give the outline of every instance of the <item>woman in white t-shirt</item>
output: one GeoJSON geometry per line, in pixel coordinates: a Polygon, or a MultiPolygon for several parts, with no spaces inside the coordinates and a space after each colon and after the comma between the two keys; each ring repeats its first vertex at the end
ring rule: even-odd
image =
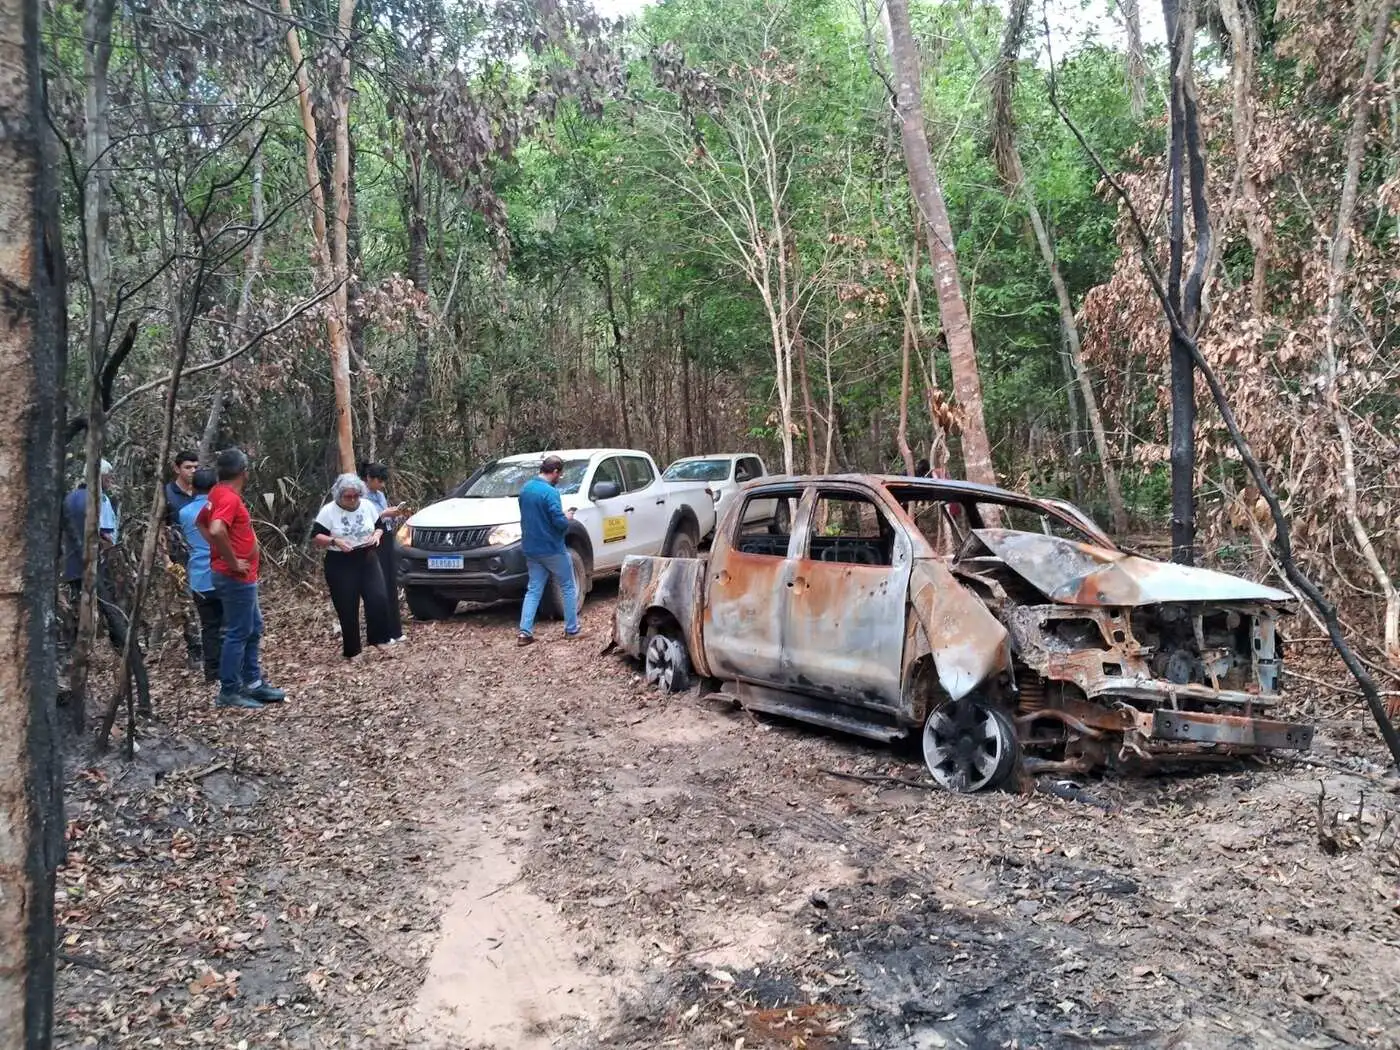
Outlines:
{"type": "Polygon", "coordinates": [[[326,551],[323,568],[331,599],[341,625],[344,657],[356,657],[362,650],[359,617],[360,606],[363,601],[367,644],[375,647],[392,642],[388,594],[376,550],[384,532],[378,507],[365,497],[366,484],[354,473],[339,475],[332,487],[332,500],[320,509],[313,523],[313,544],[326,551]]]}

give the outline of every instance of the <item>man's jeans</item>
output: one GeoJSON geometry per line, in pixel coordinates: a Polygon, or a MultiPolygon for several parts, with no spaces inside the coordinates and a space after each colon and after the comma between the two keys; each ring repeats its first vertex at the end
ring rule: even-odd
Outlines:
{"type": "Polygon", "coordinates": [[[528,585],[523,605],[519,629],[523,635],[532,635],[536,616],[548,580],[552,576],[560,582],[564,607],[566,633],[571,635],[579,632],[578,607],[578,597],[571,556],[567,553],[537,557],[526,555],[528,575],[528,585]]]}
{"type": "Polygon", "coordinates": [[[239,581],[216,571],[212,573],[215,593],[222,607],[223,625],[223,640],[219,668],[221,693],[237,693],[256,686],[263,681],[259,661],[259,647],[264,624],[258,600],[258,584],[239,581]]]}

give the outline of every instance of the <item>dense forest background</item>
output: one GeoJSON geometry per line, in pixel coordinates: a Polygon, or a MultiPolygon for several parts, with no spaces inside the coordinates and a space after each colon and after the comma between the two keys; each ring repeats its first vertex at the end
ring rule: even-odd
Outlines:
{"type": "MultiPolygon", "coordinates": [[[[291,553],[334,471],[357,458],[389,460],[402,497],[434,497],[495,453],[614,443],[647,449],[662,463],[682,454],[754,448],[776,469],[903,471],[920,457],[959,477],[969,407],[956,397],[935,272],[901,148],[885,12],[870,0],[665,0],[616,23],[571,0],[212,3],[202,0],[48,4],[46,65],[69,270],[69,452],[74,476],[99,451],[117,465],[127,549],[139,550],[144,513],[172,448],[242,445],[254,454],[257,511],[291,553]]],[[[1170,394],[1167,327],[1143,269],[1132,218],[1098,165],[1127,191],[1164,272],[1169,265],[1169,56],[1159,28],[1144,35],[1136,2],[1041,5],[953,0],[911,5],[927,134],[970,318],[987,436],[1002,484],[1070,498],[1149,546],[1168,522],[1170,394]]],[[[1200,247],[1204,279],[1199,338],[1292,516],[1299,555],[1341,597],[1357,598],[1359,625],[1379,640],[1399,549],[1396,307],[1400,289],[1400,96],[1392,4],[1346,0],[1175,0],[1198,119],[1211,237],[1187,234],[1186,259],[1200,247]]],[[[1200,550],[1206,560],[1265,574],[1271,526],[1200,386],[1194,470],[1200,550]]]]}

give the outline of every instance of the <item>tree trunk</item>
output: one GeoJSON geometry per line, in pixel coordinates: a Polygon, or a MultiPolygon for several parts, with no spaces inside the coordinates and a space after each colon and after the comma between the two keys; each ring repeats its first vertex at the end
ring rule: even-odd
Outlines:
{"type": "Polygon", "coordinates": [[[102,393],[102,383],[111,331],[107,299],[110,292],[110,244],[109,240],[111,171],[108,82],[115,0],[96,0],[85,12],[85,132],[84,161],[89,174],[84,190],[85,282],[88,294],[87,365],[88,402],[86,406],[85,475],[88,495],[83,531],[84,560],[77,614],[77,628],[70,657],[69,692],[73,728],[80,733],[84,728],[89,664],[96,633],[96,591],[99,549],[99,516],[100,466],[106,422],[102,393]]]}
{"type": "MultiPolygon", "coordinates": [[[[254,285],[261,269],[264,254],[266,213],[263,174],[263,156],[261,148],[255,148],[251,169],[251,210],[254,232],[247,256],[235,315],[232,344],[237,347],[246,341],[254,285]]],[[[211,462],[215,444],[218,439],[227,394],[225,374],[221,369],[216,376],[215,392],[198,447],[199,460],[202,466],[211,462]]],[[[260,143],[263,137],[263,123],[259,119],[250,127],[253,143],[260,143]]]]}
{"type": "Polygon", "coordinates": [[[1074,377],[1082,397],[1104,480],[1113,528],[1121,536],[1128,531],[1128,520],[1118,475],[1112,463],[1104,425],[1093,383],[1082,354],[1080,338],[1072,303],[1032,189],[1022,173],[1021,190],[1040,251],[1050,274],[1058,304],[1062,331],[1074,377]]]}
{"type": "Polygon", "coordinates": [[[960,282],[952,230],[944,199],[933,166],[924,123],[920,64],[913,37],[907,0],[891,0],[887,6],[891,39],[891,55],[897,84],[896,103],[900,120],[902,141],[911,187],[925,224],[927,246],[933,266],[941,320],[948,347],[955,394],[963,410],[962,443],[966,479],[993,485],[996,480],[984,419],[980,377],[970,321],[960,282]]]}
{"type": "Polygon", "coordinates": [[[1354,441],[1347,406],[1342,405],[1338,389],[1339,361],[1351,240],[1375,82],[1388,35],[1391,16],[1395,6],[1393,0],[1382,0],[1377,10],[1346,143],[1346,161],[1335,230],[1329,252],[1328,309],[1324,343],[1323,373],[1327,383],[1325,399],[1338,434],[1344,461],[1341,480],[1344,513],[1361,557],[1384,595],[1384,650],[1391,664],[1400,663],[1400,589],[1378,553],[1360,515],[1354,441]]]}
{"type": "Polygon", "coordinates": [[[1254,103],[1252,84],[1258,37],[1255,11],[1251,4],[1240,0],[1219,0],[1218,8],[1231,40],[1233,55],[1231,74],[1233,106],[1232,121],[1236,166],[1236,179],[1240,190],[1246,235],[1254,254],[1251,288],[1251,305],[1255,319],[1263,323],[1267,304],[1268,239],[1263,220],[1263,209],[1257,184],[1249,167],[1253,159],[1254,103]]]}
{"type": "MultiPolygon", "coordinates": [[[[426,296],[431,295],[431,277],[428,256],[429,241],[427,220],[424,205],[424,148],[418,128],[416,112],[409,105],[404,118],[405,155],[408,168],[408,180],[406,188],[406,221],[408,237],[408,271],[416,290],[426,296]]],[[[385,444],[386,455],[390,460],[395,457],[414,419],[421,410],[428,391],[432,337],[428,330],[419,328],[416,334],[414,365],[404,392],[404,400],[389,430],[385,444]]],[[[450,292],[443,311],[444,319],[451,302],[450,292]]]]}
{"type": "MultiPolygon", "coordinates": [[[[1170,200],[1168,293],[1187,330],[1194,330],[1196,315],[1188,306],[1189,292],[1183,293],[1182,277],[1184,264],[1184,187],[1189,119],[1187,110],[1194,21],[1194,0],[1185,0],[1184,18],[1180,0],[1162,0],[1171,62],[1170,108],[1171,128],[1169,160],[1170,200]]],[[[1174,330],[1169,338],[1171,409],[1171,435],[1170,439],[1172,560],[1187,565],[1194,563],[1195,518],[1194,472],[1195,460],[1194,428],[1196,413],[1194,398],[1195,368],[1190,348],[1174,330]]]]}
{"type": "Polygon", "coordinates": [[[348,222],[348,152],[349,26],[355,0],[339,0],[338,45],[344,50],[335,91],[336,156],[332,190],[336,197],[336,245],[333,250],[327,231],[327,207],[317,160],[317,129],[312,107],[310,84],[290,0],[280,0],[281,12],[288,23],[287,46],[294,69],[304,137],[308,190],[312,206],[313,264],[325,285],[340,282],[331,300],[326,320],[335,403],[335,430],[339,470],[349,473],[355,469],[350,384],[350,351],[347,327],[348,305],[348,267],[345,263],[348,222]]]}
{"type": "Polygon", "coordinates": [[[1142,39],[1139,0],[1119,0],[1125,18],[1127,39],[1127,51],[1125,57],[1125,68],[1130,94],[1130,110],[1134,119],[1141,119],[1145,106],[1146,66],[1142,39]]]}
{"type": "Polygon", "coordinates": [[[611,268],[605,255],[598,256],[607,313],[613,342],[610,353],[616,369],[618,388],[618,405],[624,446],[630,448],[632,444],[630,413],[627,401],[627,375],[624,348],[624,337],[616,307],[611,268]]]}
{"type": "Polygon", "coordinates": [[[896,441],[906,473],[911,476],[916,474],[914,456],[908,440],[908,415],[911,380],[911,360],[918,329],[913,308],[917,291],[918,243],[916,230],[910,261],[908,265],[908,287],[904,307],[904,328],[901,346],[901,378],[896,441]]]}
{"type": "Polygon", "coordinates": [[[0,6],[0,29],[7,58],[5,76],[0,79],[0,151],[5,171],[3,209],[8,221],[0,224],[0,368],[6,378],[7,410],[0,419],[0,458],[6,478],[5,527],[0,533],[0,815],[0,1046],[17,1050],[41,1050],[51,1044],[54,983],[54,872],[63,855],[62,766],[57,746],[57,667],[53,633],[58,508],[61,500],[63,333],[63,265],[57,202],[46,138],[40,62],[40,5],[37,0],[5,0],[0,6]]]}

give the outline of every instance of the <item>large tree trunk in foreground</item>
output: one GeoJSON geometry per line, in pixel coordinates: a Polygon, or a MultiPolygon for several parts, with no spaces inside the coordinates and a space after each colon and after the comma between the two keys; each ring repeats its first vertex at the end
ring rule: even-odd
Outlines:
{"type": "Polygon", "coordinates": [[[53,905],[54,873],[63,849],[61,765],[56,745],[56,655],[53,631],[58,514],[61,490],[59,423],[63,350],[62,265],[57,206],[44,158],[44,122],[39,60],[40,10],[38,0],[2,0],[0,20],[6,75],[0,78],[0,157],[6,173],[0,193],[0,288],[0,369],[6,378],[0,424],[0,470],[6,478],[6,498],[0,512],[0,722],[0,1048],[42,1050],[50,1045],[53,1013],[54,945],[53,905]]]}
{"type": "Polygon", "coordinates": [[[921,67],[914,43],[907,0],[890,0],[888,7],[892,61],[897,86],[896,103],[900,119],[902,143],[911,187],[924,221],[927,245],[934,271],[939,308],[953,376],[954,392],[962,409],[962,446],[966,479],[995,485],[996,481],[984,420],[980,378],[968,311],[961,287],[951,226],[944,199],[933,166],[925,129],[921,83],[921,67]]]}

